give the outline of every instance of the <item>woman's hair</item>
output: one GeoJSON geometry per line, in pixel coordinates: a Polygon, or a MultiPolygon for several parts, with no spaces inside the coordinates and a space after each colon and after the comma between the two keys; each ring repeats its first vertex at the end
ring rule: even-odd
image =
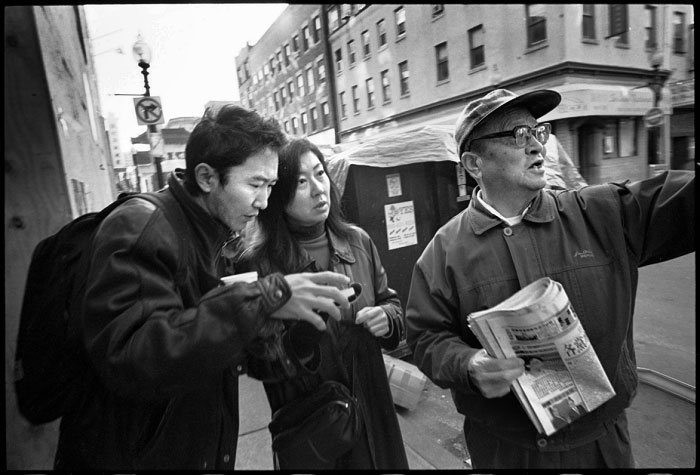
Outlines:
{"type": "Polygon", "coordinates": [[[195,196],[202,192],[195,180],[195,167],[200,163],[205,163],[214,168],[225,186],[229,167],[242,165],[248,157],[267,148],[277,152],[288,141],[277,120],[264,118],[256,112],[234,105],[224,105],[216,115],[211,108],[206,110],[204,116],[193,129],[186,146],[185,155],[186,165],[185,186],[189,193],[195,196]]]}
{"type": "Polygon", "coordinates": [[[317,146],[304,137],[293,140],[279,151],[278,180],[271,192],[266,209],[260,211],[250,247],[243,255],[246,260],[259,267],[264,274],[275,271],[280,271],[286,273],[297,272],[302,262],[302,249],[289,230],[285,209],[292,201],[296,192],[300,170],[300,157],[310,151],[318,158],[330,182],[330,205],[329,214],[326,220],[326,228],[343,237],[348,237],[352,226],[342,216],[339,191],[329,174],[325,159],[317,146]]]}

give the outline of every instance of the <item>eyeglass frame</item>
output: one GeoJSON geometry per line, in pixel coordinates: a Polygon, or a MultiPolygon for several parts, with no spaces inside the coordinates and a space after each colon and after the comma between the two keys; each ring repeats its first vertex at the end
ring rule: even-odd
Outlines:
{"type": "Polygon", "coordinates": [[[469,140],[465,150],[469,150],[473,141],[484,139],[507,137],[513,137],[516,141],[516,146],[518,139],[516,133],[517,129],[527,128],[528,134],[523,144],[519,146],[521,148],[526,146],[530,139],[534,136],[542,145],[546,144],[551,134],[551,123],[545,122],[536,125],[534,128],[527,125],[517,125],[510,131],[505,131],[489,134],[469,140]],[[543,126],[545,127],[546,138],[544,141],[540,141],[536,134],[534,131],[543,126]]]}

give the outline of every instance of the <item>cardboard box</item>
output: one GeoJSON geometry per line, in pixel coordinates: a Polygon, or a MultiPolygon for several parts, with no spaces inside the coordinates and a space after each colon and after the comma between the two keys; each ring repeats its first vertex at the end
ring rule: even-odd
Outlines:
{"type": "Polygon", "coordinates": [[[393,400],[395,404],[410,410],[415,409],[420,399],[423,390],[427,382],[427,378],[415,365],[385,354],[383,356],[393,400]]]}

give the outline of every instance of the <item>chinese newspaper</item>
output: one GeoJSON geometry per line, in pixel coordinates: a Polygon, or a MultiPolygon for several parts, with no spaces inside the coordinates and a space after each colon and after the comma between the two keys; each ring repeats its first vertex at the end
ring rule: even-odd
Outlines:
{"type": "Polygon", "coordinates": [[[533,282],[493,308],[473,313],[467,317],[468,324],[490,356],[498,358],[519,357],[526,361],[526,372],[513,382],[512,388],[530,418],[539,432],[550,435],[613,397],[615,393],[561,284],[546,277],[533,282]]]}

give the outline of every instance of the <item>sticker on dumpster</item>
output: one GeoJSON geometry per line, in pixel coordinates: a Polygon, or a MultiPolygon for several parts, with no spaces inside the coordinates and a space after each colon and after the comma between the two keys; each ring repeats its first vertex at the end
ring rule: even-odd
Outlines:
{"type": "Polygon", "coordinates": [[[386,175],[387,189],[388,197],[394,197],[402,195],[402,190],[401,179],[400,174],[396,173],[397,174],[392,174],[386,175]]]}
{"type": "Polygon", "coordinates": [[[407,202],[395,203],[385,205],[385,216],[386,220],[388,249],[390,250],[417,244],[417,239],[414,208],[413,201],[405,201],[407,202]]]}

